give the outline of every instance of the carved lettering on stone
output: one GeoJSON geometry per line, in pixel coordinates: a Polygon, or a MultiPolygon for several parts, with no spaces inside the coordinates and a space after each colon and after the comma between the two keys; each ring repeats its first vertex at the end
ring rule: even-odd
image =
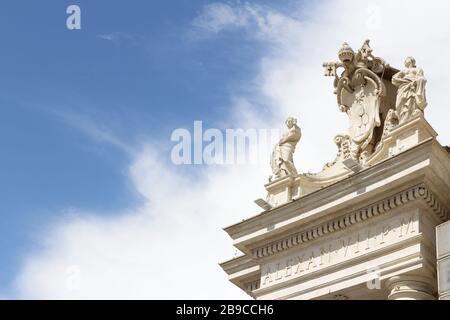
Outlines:
{"type": "Polygon", "coordinates": [[[386,246],[391,245],[415,235],[417,232],[418,214],[414,213],[408,213],[400,216],[392,218],[387,221],[366,227],[366,228],[332,240],[328,240],[327,242],[310,246],[293,255],[271,262],[262,265],[262,269],[261,288],[273,285],[305,275],[316,270],[319,270],[350,259],[369,253],[386,246]]]}

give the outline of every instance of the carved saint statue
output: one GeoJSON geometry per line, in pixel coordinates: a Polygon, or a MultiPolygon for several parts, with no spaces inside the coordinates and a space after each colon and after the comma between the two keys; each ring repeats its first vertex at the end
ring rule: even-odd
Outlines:
{"type": "Polygon", "coordinates": [[[273,172],[273,176],[270,180],[279,178],[284,176],[291,175],[297,175],[297,171],[295,167],[293,159],[293,155],[295,151],[295,148],[301,137],[301,129],[297,125],[297,121],[294,117],[289,117],[286,121],[287,130],[284,133],[277,144],[275,145],[272,153],[271,162],[271,167],[273,172]]]}
{"type": "Polygon", "coordinates": [[[422,114],[427,104],[425,93],[425,86],[427,81],[425,77],[422,69],[417,67],[415,59],[409,56],[405,61],[405,69],[399,72],[392,77],[392,83],[399,88],[398,89],[396,104],[396,114],[398,118],[399,124],[405,123],[408,119],[422,114]]]}

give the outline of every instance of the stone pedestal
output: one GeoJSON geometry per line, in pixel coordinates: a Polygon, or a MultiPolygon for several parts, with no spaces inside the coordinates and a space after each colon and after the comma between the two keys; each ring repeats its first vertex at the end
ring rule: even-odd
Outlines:
{"type": "Polygon", "coordinates": [[[272,207],[276,207],[292,201],[292,199],[298,196],[298,188],[295,187],[295,177],[287,176],[282,178],[275,181],[269,183],[265,185],[265,187],[268,193],[268,202],[272,207]]]}
{"type": "Polygon", "coordinates": [[[412,119],[406,123],[386,132],[377,148],[376,152],[367,160],[367,165],[371,165],[407,150],[429,139],[434,139],[438,136],[436,132],[424,118],[423,116],[419,116],[412,119]]]}

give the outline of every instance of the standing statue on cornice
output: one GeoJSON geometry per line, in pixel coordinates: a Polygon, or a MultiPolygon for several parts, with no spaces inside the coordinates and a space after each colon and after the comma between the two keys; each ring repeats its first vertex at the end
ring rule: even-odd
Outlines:
{"type": "Polygon", "coordinates": [[[403,124],[411,118],[422,115],[427,104],[425,92],[425,86],[427,82],[422,69],[417,67],[415,59],[412,56],[405,59],[405,69],[395,74],[392,78],[392,83],[398,87],[396,106],[396,114],[398,118],[399,124],[403,124]]]}
{"type": "Polygon", "coordinates": [[[279,141],[274,147],[272,154],[271,161],[271,167],[273,172],[273,176],[269,180],[271,181],[280,178],[284,176],[292,175],[294,176],[298,174],[294,164],[293,157],[295,150],[297,144],[301,138],[301,129],[297,125],[297,119],[290,117],[285,122],[287,129],[282,136],[279,141]]]}

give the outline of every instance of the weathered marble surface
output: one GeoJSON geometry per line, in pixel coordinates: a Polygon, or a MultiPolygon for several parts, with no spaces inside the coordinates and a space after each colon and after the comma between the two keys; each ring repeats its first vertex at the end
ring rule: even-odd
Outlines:
{"type": "Polygon", "coordinates": [[[343,296],[354,299],[437,299],[435,226],[450,219],[450,155],[433,137],[357,173],[353,176],[224,229],[232,239],[235,247],[245,255],[220,264],[230,276],[230,280],[256,299],[332,299],[343,296]],[[374,267],[378,276],[379,288],[371,290],[367,286],[373,276],[374,267]],[[407,291],[408,286],[414,290],[407,291]]]}
{"type": "Polygon", "coordinates": [[[399,72],[393,76],[392,81],[393,84],[398,87],[396,106],[396,114],[399,124],[403,124],[413,117],[422,116],[427,103],[425,89],[427,81],[425,77],[422,69],[417,67],[415,59],[412,56],[405,59],[405,69],[399,72]]]}
{"type": "Polygon", "coordinates": [[[297,124],[297,119],[290,117],[285,122],[287,128],[278,142],[274,147],[271,158],[271,166],[273,175],[270,179],[271,181],[287,176],[295,176],[298,174],[294,163],[293,156],[297,144],[301,138],[301,130],[297,124]]]}
{"type": "MultiPolygon", "coordinates": [[[[338,109],[348,116],[349,132],[337,134],[334,140],[338,151],[334,160],[324,165],[323,170],[317,173],[297,173],[291,157],[300,138],[291,124],[288,131],[280,141],[279,147],[291,140],[284,153],[277,150],[271,160],[275,177],[266,184],[268,209],[258,215],[226,228],[236,248],[245,254],[221,264],[231,281],[255,299],[368,299],[413,300],[434,299],[438,297],[437,267],[448,268],[448,256],[436,264],[436,226],[450,219],[450,152],[436,140],[437,134],[425,118],[424,111],[427,104],[425,93],[426,80],[423,71],[416,66],[414,59],[407,57],[404,70],[400,71],[389,66],[383,59],[373,56],[368,39],[356,53],[347,43],[338,52],[339,61],[324,64],[326,76],[333,76],[338,109]]],[[[450,299],[450,294],[445,293],[440,299],[450,299]]]]}

